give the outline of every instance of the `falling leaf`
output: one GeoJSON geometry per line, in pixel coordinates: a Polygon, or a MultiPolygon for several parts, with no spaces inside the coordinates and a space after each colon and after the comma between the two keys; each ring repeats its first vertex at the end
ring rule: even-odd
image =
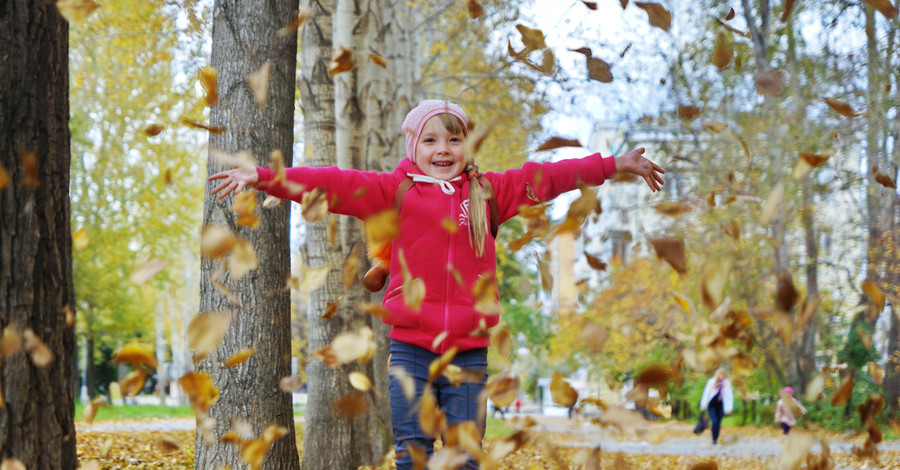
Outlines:
{"type": "Polygon", "coordinates": [[[597,257],[588,253],[587,251],[583,251],[584,254],[588,263],[591,268],[600,271],[606,271],[608,265],[602,261],[597,257]]]}
{"type": "Polygon", "coordinates": [[[812,167],[817,168],[825,163],[831,156],[830,154],[819,154],[808,152],[800,152],[799,158],[804,161],[812,167]]]}
{"type": "Polygon", "coordinates": [[[283,391],[288,393],[292,393],[300,391],[303,387],[305,385],[303,380],[298,376],[286,376],[281,379],[279,383],[279,388],[283,391]]]}
{"type": "Polygon", "coordinates": [[[535,254],[541,281],[542,289],[548,293],[552,292],[553,282],[553,277],[550,270],[549,260],[548,260],[547,256],[539,256],[535,254]]]}
{"type": "Polygon", "coordinates": [[[203,230],[201,236],[201,254],[204,258],[213,259],[217,259],[229,253],[234,247],[236,241],[235,237],[227,228],[217,225],[208,224],[203,230]]]}
{"type": "Polygon", "coordinates": [[[98,4],[91,0],[57,0],[56,6],[61,15],[70,23],[80,23],[85,21],[99,8],[98,4]]]}
{"type": "Polygon", "coordinates": [[[783,203],[785,187],[783,182],[778,182],[774,188],[770,192],[765,201],[761,210],[760,219],[760,224],[763,226],[768,226],[774,221],[783,203]]]}
{"type": "Polygon", "coordinates": [[[546,45],[542,31],[538,29],[532,29],[518,23],[515,27],[521,34],[523,44],[528,48],[532,50],[537,50],[544,49],[546,45]]]}
{"type": "Polygon", "coordinates": [[[386,308],[379,304],[363,302],[355,306],[357,311],[375,316],[379,318],[386,318],[391,316],[390,311],[386,309],[386,308]]]}
{"type": "Polygon", "coordinates": [[[233,317],[233,314],[229,312],[217,313],[207,313],[198,314],[190,323],[188,327],[188,344],[194,352],[194,360],[199,361],[205,358],[216,350],[224,338],[227,333],[233,317]]]}
{"type": "Polygon", "coordinates": [[[892,178],[878,170],[878,166],[873,166],[872,171],[875,180],[880,184],[885,187],[889,188],[896,189],[896,185],[892,178]]]}
{"type": "Polygon", "coordinates": [[[353,246],[350,252],[347,256],[342,265],[342,275],[343,285],[345,289],[349,290],[356,280],[358,275],[360,264],[359,252],[361,248],[361,244],[357,241],[353,246]]]}
{"type": "Polygon", "coordinates": [[[589,78],[605,83],[609,83],[612,82],[613,78],[611,71],[611,65],[601,59],[593,57],[587,57],[587,66],[589,78]]]}
{"type": "Polygon", "coordinates": [[[154,370],[158,364],[153,349],[149,346],[137,343],[130,343],[117,352],[114,362],[121,363],[126,363],[135,366],[143,365],[154,370]]]}
{"type": "Polygon", "coordinates": [[[354,371],[349,374],[348,378],[350,383],[352,387],[362,392],[366,392],[372,389],[372,384],[368,376],[358,371],[354,371]]]}
{"type": "Polygon", "coordinates": [[[495,115],[485,126],[480,126],[475,132],[470,134],[469,138],[465,142],[465,154],[467,162],[474,162],[474,159],[485,140],[499,121],[495,115]]]}
{"type": "Polygon", "coordinates": [[[500,374],[490,377],[486,383],[483,393],[499,408],[504,408],[516,401],[520,390],[520,382],[518,377],[514,376],[508,371],[505,371],[500,374]]]}
{"type": "Polygon", "coordinates": [[[725,20],[728,21],[734,18],[735,14],[735,12],[733,8],[730,8],[728,13],[726,15],[725,20]]]}
{"type": "Polygon", "coordinates": [[[729,31],[740,36],[750,39],[750,34],[746,32],[737,29],[725,23],[719,19],[715,17],[715,21],[720,25],[729,31]]]}
{"type": "Polygon", "coordinates": [[[164,130],[164,126],[157,124],[152,124],[143,129],[144,134],[148,137],[154,137],[160,134],[164,130]]]}
{"type": "Polygon", "coordinates": [[[792,432],[786,436],[783,444],[782,451],[775,460],[773,464],[775,470],[790,470],[799,469],[801,465],[806,459],[815,443],[815,441],[812,435],[800,432],[792,432]]]}
{"type": "Polygon", "coordinates": [[[785,273],[780,275],[779,276],[777,281],[776,302],[776,307],[784,312],[790,312],[799,300],[799,293],[797,290],[789,273],[785,273]]]}
{"type": "Polygon", "coordinates": [[[871,376],[876,385],[882,386],[885,374],[885,370],[884,367],[875,362],[867,362],[868,369],[871,376]]]}
{"type": "Polygon", "coordinates": [[[552,75],[553,70],[555,66],[555,58],[554,54],[551,49],[544,49],[542,53],[542,60],[541,64],[539,68],[541,72],[547,75],[552,75]]]}
{"type": "Polygon", "coordinates": [[[628,0],[619,0],[621,6],[623,10],[626,8],[628,4],[628,0]]]}
{"type": "Polygon", "coordinates": [[[369,56],[370,60],[377,65],[383,68],[386,68],[387,64],[386,60],[381,56],[377,54],[373,53],[370,53],[369,56]]]}
{"type": "Polygon", "coordinates": [[[758,93],[762,95],[773,96],[779,95],[784,90],[784,73],[779,69],[769,69],[758,73],[755,78],[755,86],[758,93]]]}
{"type": "Polygon", "coordinates": [[[447,426],[446,417],[445,413],[439,407],[433,393],[429,390],[425,390],[422,394],[420,400],[419,421],[421,429],[427,435],[437,436],[445,430],[447,426]]]}
{"type": "Polygon", "coordinates": [[[877,10],[889,20],[897,16],[899,10],[888,0],[865,0],[868,4],[877,10]]]}
{"type": "Polygon", "coordinates": [[[831,405],[836,406],[843,405],[850,399],[854,385],[853,375],[854,375],[852,368],[848,372],[831,399],[831,405]]]}
{"type": "Polygon", "coordinates": [[[567,408],[575,404],[578,398],[578,392],[566,381],[558,370],[554,372],[550,387],[551,395],[553,402],[563,407],[567,408]]]}
{"type": "Polygon", "coordinates": [[[458,350],[457,346],[453,346],[440,356],[431,362],[429,366],[429,382],[433,382],[437,377],[441,376],[446,368],[450,365],[458,350]]]}
{"type": "Polygon", "coordinates": [[[653,207],[658,213],[672,217],[677,217],[691,210],[690,204],[680,201],[662,201],[655,204],[653,207]]]}
{"type": "Polygon", "coordinates": [[[632,46],[632,42],[631,44],[630,42],[620,54],[619,56],[620,58],[624,58],[625,54],[629,51],[632,46]]]}
{"type": "Polygon", "coordinates": [[[592,51],[590,48],[586,47],[580,47],[582,48],[574,49],[570,49],[570,51],[576,52],[580,53],[584,55],[588,58],[592,57],[592,51]]]}
{"type": "Polygon", "coordinates": [[[230,276],[234,280],[239,280],[245,275],[258,268],[258,259],[255,250],[250,242],[242,238],[237,239],[233,249],[227,261],[227,265],[230,276]]]}
{"type": "Polygon", "coordinates": [[[795,0],[785,0],[783,6],[783,11],[780,20],[783,24],[787,19],[790,15],[792,11],[793,7],[795,3],[795,0]]]}
{"type": "Polygon", "coordinates": [[[663,6],[657,3],[643,2],[635,2],[636,6],[644,10],[647,14],[651,25],[668,32],[671,24],[672,16],[663,6]]]}
{"type": "Polygon", "coordinates": [[[802,303],[800,311],[795,319],[795,330],[798,332],[804,332],[810,321],[813,317],[821,301],[821,297],[815,294],[812,298],[808,297],[802,303]]]}
{"type": "Polygon", "coordinates": [[[824,374],[818,374],[809,381],[806,387],[805,396],[806,400],[811,402],[818,400],[822,396],[826,383],[826,378],[824,374]]]}
{"type": "Polygon", "coordinates": [[[39,175],[39,167],[37,154],[31,151],[22,151],[19,156],[21,165],[22,165],[24,176],[22,183],[23,186],[32,188],[36,188],[40,186],[39,175]]]}
{"type": "Polygon", "coordinates": [[[736,220],[732,220],[722,224],[722,228],[724,233],[736,241],[739,241],[741,237],[741,229],[736,220]]]}
{"type": "Polygon", "coordinates": [[[223,134],[226,129],[224,126],[214,125],[209,125],[199,122],[195,120],[185,118],[180,121],[184,124],[192,128],[205,130],[212,134],[217,135],[223,134]]]}
{"type": "Polygon", "coordinates": [[[247,76],[247,81],[252,93],[254,99],[260,112],[262,112],[266,105],[268,100],[269,90],[269,81],[273,65],[271,61],[267,61],[254,72],[247,76]]]}
{"type": "Polygon", "coordinates": [[[130,373],[121,381],[121,388],[122,394],[127,397],[133,397],[140,393],[145,384],[147,373],[145,370],[137,369],[130,373]]]}
{"type": "Polygon", "coordinates": [[[180,445],[172,439],[166,436],[158,436],[154,442],[156,447],[162,454],[166,455],[174,453],[181,450],[180,445]]]}
{"type": "Polygon", "coordinates": [[[705,123],[704,126],[714,132],[718,133],[727,128],[729,126],[725,123],[721,122],[712,122],[710,123],[705,123]]]}
{"type": "Polygon", "coordinates": [[[293,20],[291,24],[283,28],[279,29],[277,33],[279,37],[283,37],[287,36],[291,34],[295,31],[301,26],[304,21],[310,18],[314,15],[315,11],[313,8],[306,7],[301,9],[297,18],[293,20]]]}
{"type": "Polygon", "coordinates": [[[700,108],[693,106],[685,106],[679,105],[677,109],[677,114],[679,118],[684,120],[689,121],[693,119],[700,114],[700,108]]]}
{"type": "Polygon", "coordinates": [[[301,214],[306,221],[314,223],[324,221],[327,215],[328,209],[327,191],[322,188],[316,188],[303,194],[301,201],[301,214]]]}
{"type": "Polygon", "coordinates": [[[275,440],[288,434],[289,432],[287,428],[276,424],[272,424],[265,429],[261,437],[250,441],[243,444],[241,450],[241,459],[245,462],[249,464],[251,470],[260,470],[263,466],[265,454],[275,440]]]}
{"type": "Polygon", "coordinates": [[[329,63],[328,70],[329,76],[333,76],[353,69],[355,65],[352,51],[341,46],[339,46],[337,50],[335,50],[329,63]]]}
{"type": "Polygon", "coordinates": [[[219,394],[218,388],[214,386],[211,378],[209,374],[203,371],[194,371],[186,374],[178,379],[178,383],[184,391],[196,412],[206,414],[211,406],[217,401],[219,394]]]}
{"type": "Polygon", "coordinates": [[[248,360],[254,355],[256,351],[256,347],[252,347],[243,349],[234,354],[223,362],[223,366],[227,368],[234,367],[248,360]]]}
{"type": "Polygon", "coordinates": [[[674,270],[680,274],[686,274],[688,270],[686,256],[684,240],[672,237],[662,237],[664,238],[648,239],[655,251],[657,257],[664,260],[671,265],[674,270]]]}
{"type": "Polygon", "coordinates": [[[302,292],[309,293],[323,286],[327,280],[327,278],[332,268],[331,264],[318,267],[305,269],[302,274],[302,279],[299,286],[299,290],[302,292]]]}
{"type": "Polygon", "coordinates": [[[494,328],[491,335],[491,340],[490,344],[494,347],[501,357],[508,358],[512,350],[512,333],[507,325],[501,324],[494,328]]]}
{"type": "Polygon", "coordinates": [[[659,364],[652,364],[645,367],[638,373],[634,376],[634,383],[637,385],[644,385],[650,387],[659,387],[663,386],[672,379],[673,373],[670,367],[659,364]]]}
{"type": "Polygon", "coordinates": [[[198,72],[201,85],[206,93],[206,104],[210,107],[215,106],[218,100],[217,81],[217,70],[212,67],[199,68],[198,72]]]}
{"type": "Polygon", "coordinates": [[[364,326],[355,331],[345,332],[338,334],[332,341],[331,348],[339,364],[345,364],[355,361],[361,364],[368,362],[374,356],[376,349],[373,331],[368,326],[364,326]]]}
{"type": "Polygon", "coordinates": [[[32,362],[36,367],[41,368],[48,366],[54,359],[54,354],[36,334],[31,329],[27,329],[22,333],[24,350],[31,356],[32,362]]]}
{"type": "Polygon", "coordinates": [[[410,375],[406,371],[403,367],[397,366],[391,366],[389,372],[399,383],[403,393],[408,402],[412,402],[414,400],[416,393],[415,379],[410,375]]]}
{"type": "Polygon", "coordinates": [[[756,362],[753,357],[745,354],[739,354],[732,357],[734,373],[737,376],[751,376],[756,370],[756,362]]]}
{"type": "Polygon", "coordinates": [[[105,404],[105,396],[102,395],[98,397],[85,404],[82,414],[83,419],[89,424],[92,423],[100,407],[105,404]]]}
{"type": "Polygon", "coordinates": [[[700,280],[701,297],[705,306],[711,310],[715,309],[722,303],[729,280],[732,266],[732,261],[728,258],[718,258],[710,263],[705,267],[700,280]]]}
{"type": "Polygon", "coordinates": [[[858,117],[863,115],[863,113],[858,113],[849,105],[843,102],[838,101],[831,98],[822,98],[828,106],[833,110],[838,113],[846,117],[858,117]]]}
{"type": "Polygon", "coordinates": [[[861,326],[857,326],[855,331],[858,337],[866,350],[872,350],[872,339],[868,334],[861,326]]]}
{"type": "Polygon", "coordinates": [[[255,212],[256,202],[256,191],[244,191],[237,194],[231,208],[233,212],[237,215],[236,225],[253,228],[257,228],[260,222],[258,217],[255,212]]]}
{"type": "Polygon", "coordinates": [[[8,358],[17,353],[21,348],[21,340],[16,330],[15,325],[10,324],[3,329],[2,336],[0,336],[0,357],[4,358],[8,358]]]}
{"type": "Polygon", "coordinates": [[[145,284],[150,279],[169,265],[169,261],[154,259],[150,259],[137,268],[136,268],[130,273],[129,278],[134,284],[141,285],[145,284]]]}
{"type": "Polygon", "coordinates": [[[597,9],[597,2],[591,2],[585,1],[583,0],[582,3],[588,8],[593,11],[597,9]]]}
{"type": "Polygon", "coordinates": [[[495,441],[487,454],[496,461],[514,453],[525,446],[531,438],[531,433],[523,429],[519,429],[514,432],[495,441]]]}
{"type": "Polygon", "coordinates": [[[8,172],[4,166],[0,163],[0,191],[11,183],[11,179],[8,172]]]}
{"type": "Polygon", "coordinates": [[[876,307],[878,312],[880,312],[884,309],[885,301],[885,296],[883,292],[876,283],[869,280],[867,280],[862,283],[861,287],[862,291],[866,294],[876,307]]]}
{"type": "Polygon", "coordinates": [[[734,46],[730,37],[723,32],[719,31],[717,34],[712,60],[713,64],[720,70],[722,70],[732,63],[734,56],[734,46]]]}
{"type": "Polygon", "coordinates": [[[467,4],[467,8],[470,18],[476,19],[484,15],[484,10],[482,6],[475,0],[468,0],[467,4]]]}
{"type": "Polygon", "coordinates": [[[495,278],[493,273],[488,272],[479,276],[473,285],[473,296],[475,300],[474,308],[476,312],[486,315],[500,314],[495,278]]]}

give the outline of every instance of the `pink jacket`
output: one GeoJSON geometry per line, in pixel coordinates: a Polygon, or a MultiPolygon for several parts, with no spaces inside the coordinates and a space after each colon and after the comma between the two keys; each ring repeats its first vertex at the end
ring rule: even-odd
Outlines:
{"type": "MultiPolygon", "coordinates": [[[[457,191],[449,196],[435,183],[415,183],[405,196],[401,207],[399,235],[394,239],[390,269],[391,276],[382,305],[392,314],[383,320],[392,326],[390,338],[415,345],[442,354],[452,346],[457,346],[460,351],[489,346],[489,337],[471,336],[483,316],[489,328],[497,324],[499,315],[484,315],[474,310],[473,285],[481,274],[496,273],[496,254],[493,240],[486,241],[484,255],[477,258],[467,236],[469,179],[464,173],[462,179],[451,183],[457,191]],[[419,312],[411,310],[404,303],[401,287],[403,282],[398,254],[402,248],[411,275],[424,281],[426,293],[419,312]],[[461,228],[451,235],[441,224],[447,218],[457,223],[461,228]],[[435,347],[431,343],[446,330],[447,338],[435,347]],[[447,267],[451,266],[461,275],[461,286],[447,267]]],[[[520,206],[537,204],[527,196],[526,182],[541,201],[549,201],[563,193],[577,188],[579,180],[592,186],[601,184],[616,172],[614,158],[594,154],[587,157],[543,164],[528,162],[521,168],[499,173],[483,173],[495,189],[501,224],[516,215],[520,206]]],[[[411,160],[403,159],[393,173],[380,173],[330,167],[296,167],[286,169],[287,179],[302,186],[305,192],[319,186],[328,192],[329,212],[363,219],[393,207],[394,194],[407,173],[423,174],[411,160]]],[[[256,187],[274,196],[300,202],[303,193],[293,192],[280,183],[272,183],[275,174],[267,168],[257,168],[259,179],[256,187]]]]}

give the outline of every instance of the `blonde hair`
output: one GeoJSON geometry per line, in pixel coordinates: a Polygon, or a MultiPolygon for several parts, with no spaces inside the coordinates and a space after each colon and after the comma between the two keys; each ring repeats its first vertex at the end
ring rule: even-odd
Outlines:
{"type": "Polygon", "coordinates": [[[716,370],[715,374],[715,378],[718,379],[723,379],[727,378],[727,370],[724,368],[720,367],[716,370]]]}
{"type": "MultiPolygon", "coordinates": [[[[467,160],[464,172],[469,175],[469,241],[477,256],[483,256],[485,241],[487,236],[488,218],[486,206],[486,201],[492,196],[481,184],[477,177],[479,172],[472,156],[467,155],[467,160]]],[[[460,134],[467,138],[469,134],[467,126],[457,117],[449,113],[442,113],[437,115],[447,131],[454,134],[460,134]]]]}

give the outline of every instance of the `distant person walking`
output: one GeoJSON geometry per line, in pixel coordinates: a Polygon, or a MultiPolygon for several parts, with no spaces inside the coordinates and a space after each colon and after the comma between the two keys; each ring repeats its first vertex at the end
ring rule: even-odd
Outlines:
{"type": "Polygon", "coordinates": [[[712,435],[712,444],[717,444],[718,438],[720,433],[721,423],[724,415],[731,413],[733,409],[733,392],[731,383],[727,377],[727,371],[723,368],[719,368],[716,372],[714,376],[707,381],[700,403],[700,411],[707,410],[710,418],[712,435]]]}
{"type": "Polygon", "coordinates": [[[787,435],[796,424],[795,414],[800,413],[804,415],[807,414],[807,410],[793,397],[793,392],[792,387],[788,386],[783,389],[781,396],[777,404],[774,418],[776,422],[780,423],[784,435],[787,435]]]}

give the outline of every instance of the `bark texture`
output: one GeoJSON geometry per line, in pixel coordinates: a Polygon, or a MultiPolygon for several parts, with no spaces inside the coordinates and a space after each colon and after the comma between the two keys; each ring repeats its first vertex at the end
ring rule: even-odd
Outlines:
{"type": "Polygon", "coordinates": [[[0,130],[0,163],[9,177],[9,183],[0,191],[0,328],[12,328],[20,337],[27,328],[52,351],[54,360],[44,367],[35,366],[30,355],[21,350],[0,362],[0,389],[4,406],[0,408],[0,459],[17,459],[30,469],[73,469],[77,467],[75,447],[73,374],[75,347],[72,325],[74,321],[74,293],[72,275],[69,187],[70,171],[68,77],[68,23],[60,16],[52,3],[24,0],[0,2],[0,130]],[[26,154],[32,154],[35,167],[27,163],[26,154]]]}
{"type": "MultiPolygon", "coordinates": [[[[231,209],[235,195],[220,201],[209,193],[216,183],[207,184],[203,223],[222,225],[250,241],[257,254],[259,267],[239,280],[217,272],[218,262],[202,260],[200,288],[200,313],[231,311],[234,315],[228,334],[216,352],[196,366],[209,373],[220,392],[219,400],[208,412],[216,421],[215,432],[219,438],[237,421],[249,422],[258,437],[269,426],[275,424],[286,427],[289,433],[275,441],[266,456],[265,469],[296,469],[300,467],[295,442],[291,395],[279,389],[280,378],[290,375],[290,300],[286,282],[290,275],[289,236],[289,212],[287,203],[271,209],[261,208],[262,194],[257,194],[257,211],[260,221],[258,228],[237,227],[235,214],[231,209]],[[233,368],[222,368],[221,363],[236,352],[251,347],[257,348],[251,359],[233,368]],[[235,305],[212,283],[213,278],[224,282],[238,300],[235,305]]],[[[211,66],[217,70],[219,101],[211,110],[211,124],[226,127],[225,133],[210,136],[210,148],[232,152],[250,150],[259,165],[266,165],[273,150],[281,150],[286,165],[292,164],[293,126],[297,37],[295,32],[279,36],[278,29],[289,25],[297,15],[297,1],[265,2],[243,2],[236,0],[219,0],[215,2],[211,66]],[[254,99],[247,77],[268,61],[272,63],[268,86],[268,104],[260,110],[254,99]]],[[[196,451],[196,468],[244,468],[238,446],[218,442],[206,442],[198,432],[196,451]]],[[[210,174],[227,169],[210,157],[207,168],[210,174]]]]}

